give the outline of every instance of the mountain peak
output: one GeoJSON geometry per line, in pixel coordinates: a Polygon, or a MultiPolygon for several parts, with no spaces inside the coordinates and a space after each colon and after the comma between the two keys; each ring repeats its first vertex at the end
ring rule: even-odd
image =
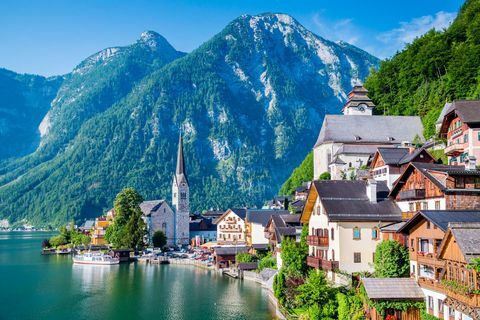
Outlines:
{"type": "Polygon", "coordinates": [[[138,39],[138,43],[142,43],[152,48],[163,48],[167,47],[171,49],[173,49],[173,48],[169,42],[162,36],[158,33],[154,31],[147,30],[147,31],[142,32],[139,41],[138,39]]]}

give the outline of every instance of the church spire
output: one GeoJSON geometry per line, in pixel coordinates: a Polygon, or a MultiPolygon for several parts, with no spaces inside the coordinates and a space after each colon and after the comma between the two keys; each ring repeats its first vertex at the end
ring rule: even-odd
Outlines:
{"type": "Polygon", "coordinates": [[[176,172],[176,177],[178,182],[180,182],[184,179],[188,184],[187,176],[186,176],[184,159],[183,150],[183,140],[181,130],[180,132],[177,157],[176,172]]]}

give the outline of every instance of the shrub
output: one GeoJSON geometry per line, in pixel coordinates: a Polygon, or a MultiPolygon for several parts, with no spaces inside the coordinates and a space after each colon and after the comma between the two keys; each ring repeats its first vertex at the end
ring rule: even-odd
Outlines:
{"type": "Polygon", "coordinates": [[[160,230],[156,230],[158,231],[155,231],[152,237],[152,242],[154,247],[159,248],[163,248],[167,244],[167,240],[166,236],[164,232],[160,230]]]}
{"type": "Polygon", "coordinates": [[[374,264],[375,268],[375,276],[378,277],[390,278],[401,277],[408,277],[409,273],[409,254],[406,248],[396,241],[392,240],[388,240],[380,242],[376,249],[374,264]]]}
{"type": "Polygon", "coordinates": [[[276,264],[276,258],[271,255],[273,254],[269,251],[266,256],[263,257],[259,262],[258,266],[258,270],[262,270],[266,268],[272,268],[276,269],[277,265],[276,264]]]}
{"type": "Polygon", "coordinates": [[[247,263],[252,262],[254,261],[254,257],[251,255],[247,253],[237,253],[236,257],[235,258],[236,263],[247,263]]]}

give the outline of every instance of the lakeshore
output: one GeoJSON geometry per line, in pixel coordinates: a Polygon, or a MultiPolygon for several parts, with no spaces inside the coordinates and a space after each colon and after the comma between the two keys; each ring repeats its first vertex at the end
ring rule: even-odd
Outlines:
{"type": "Polygon", "coordinates": [[[146,265],[135,263],[130,263],[113,266],[73,266],[70,255],[64,256],[60,255],[42,256],[39,252],[39,244],[45,235],[44,233],[8,232],[0,232],[0,281],[2,285],[0,296],[3,305],[9,307],[2,309],[1,319],[62,319],[70,317],[94,319],[110,318],[213,319],[275,319],[275,309],[269,302],[267,293],[259,284],[249,281],[241,281],[223,276],[217,272],[193,266],[176,264],[164,265],[146,265]]]}

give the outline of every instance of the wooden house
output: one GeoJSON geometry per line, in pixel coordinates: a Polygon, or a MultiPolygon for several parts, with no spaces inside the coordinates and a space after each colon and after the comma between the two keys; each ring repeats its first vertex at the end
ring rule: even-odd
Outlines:
{"type": "Polygon", "coordinates": [[[404,311],[393,308],[388,308],[384,310],[377,310],[371,303],[367,303],[371,301],[376,302],[390,301],[407,303],[412,302],[423,302],[424,298],[423,292],[418,285],[413,279],[405,278],[363,278],[361,281],[365,289],[367,300],[365,303],[365,318],[371,320],[381,320],[385,319],[390,320],[420,320],[421,310],[417,307],[411,307],[404,311]]]}
{"type": "Polygon", "coordinates": [[[268,241],[268,245],[276,258],[277,262],[277,268],[280,268],[282,265],[281,252],[281,245],[282,241],[286,238],[290,238],[295,239],[298,243],[300,240],[302,228],[300,224],[300,214],[283,214],[281,215],[272,215],[270,219],[265,227],[264,232],[265,236],[268,241]]]}

